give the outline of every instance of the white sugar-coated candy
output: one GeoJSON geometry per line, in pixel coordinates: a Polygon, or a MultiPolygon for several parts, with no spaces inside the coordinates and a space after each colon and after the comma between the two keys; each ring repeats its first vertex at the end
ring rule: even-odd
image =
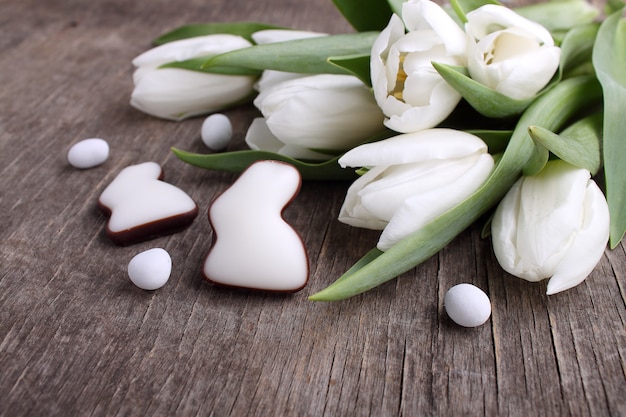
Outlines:
{"type": "Polygon", "coordinates": [[[475,286],[470,284],[465,283],[456,285],[449,289],[444,298],[444,306],[449,317],[456,323],[465,327],[476,327],[485,323],[489,318],[491,314],[491,304],[489,298],[482,290],[475,286]]]}
{"type": "Polygon", "coordinates": [[[128,274],[131,281],[138,287],[145,290],[155,290],[164,286],[170,277],[172,266],[171,258],[168,252],[161,248],[153,248],[140,253],[133,257],[128,265],[128,274]]]}
{"type": "Polygon", "coordinates": [[[79,141],[69,149],[67,156],[68,161],[73,167],[83,169],[91,168],[99,165],[105,162],[109,155],[109,145],[105,140],[98,138],[90,138],[79,141]]]}
{"type": "Polygon", "coordinates": [[[204,144],[213,151],[220,151],[226,148],[230,142],[232,137],[232,125],[230,119],[223,114],[212,114],[205,119],[201,128],[201,137],[204,144]]]}

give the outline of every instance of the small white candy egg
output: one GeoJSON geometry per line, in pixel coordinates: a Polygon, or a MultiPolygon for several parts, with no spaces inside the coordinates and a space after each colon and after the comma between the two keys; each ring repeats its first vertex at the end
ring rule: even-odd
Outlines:
{"type": "Polygon", "coordinates": [[[444,306],[449,317],[456,323],[465,327],[476,327],[485,323],[489,318],[491,314],[491,305],[488,296],[479,288],[471,284],[463,283],[454,286],[448,290],[444,298],[444,306]]]}
{"type": "Polygon", "coordinates": [[[168,252],[161,248],[153,248],[140,253],[133,257],[128,265],[128,274],[131,281],[138,287],[145,290],[155,290],[164,286],[170,277],[172,266],[171,258],[168,252]]]}
{"type": "Polygon", "coordinates": [[[216,151],[220,151],[226,148],[230,142],[232,137],[232,125],[230,119],[223,114],[212,114],[205,119],[201,128],[201,139],[206,146],[212,150],[216,151]]]}
{"type": "Polygon", "coordinates": [[[85,169],[97,166],[105,162],[109,155],[109,145],[105,140],[98,138],[90,138],[79,141],[70,148],[67,155],[67,159],[70,165],[76,168],[85,169]]]}

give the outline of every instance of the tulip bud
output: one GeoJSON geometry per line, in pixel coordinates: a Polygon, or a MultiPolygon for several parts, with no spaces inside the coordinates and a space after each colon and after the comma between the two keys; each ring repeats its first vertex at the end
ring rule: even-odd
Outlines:
{"type": "Polygon", "coordinates": [[[341,166],[368,167],[368,171],[350,186],[339,215],[339,220],[349,225],[383,231],[377,246],[381,250],[387,250],[396,242],[414,232],[441,214],[462,201],[480,187],[490,174],[494,164],[493,158],[487,152],[487,145],[479,138],[466,132],[449,129],[429,129],[418,132],[403,134],[384,140],[362,145],[348,152],[338,160],[341,166]]]}
{"type": "Polygon", "coordinates": [[[523,17],[507,7],[489,4],[468,13],[465,27],[469,38],[468,55],[468,71],[472,79],[510,98],[521,100],[533,97],[549,82],[559,66],[560,48],[556,46],[549,31],[539,24],[523,17]]]}
{"type": "Polygon", "coordinates": [[[410,0],[403,4],[402,15],[404,22],[396,15],[392,16],[387,27],[383,30],[372,46],[370,64],[372,85],[377,102],[387,117],[385,125],[395,131],[405,133],[434,127],[445,119],[454,109],[462,96],[444,81],[430,62],[460,66],[464,66],[467,40],[464,32],[440,6],[428,0],[410,0]]]}
{"type": "Polygon", "coordinates": [[[548,278],[547,294],[553,294],[576,286],[588,276],[602,257],[609,237],[609,211],[604,195],[595,182],[591,180],[589,171],[575,167],[561,160],[549,162],[538,175],[523,177],[517,181],[498,206],[492,221],[492,239],[494,252],[502,268],[511,274],[529,281],[538,281],[548,278]]]}
{"type": "Polygon", "coordinates": [[[209,58],[215,55],[251,46],[250,42],[239,36],[222,34],[189,38],[164,44],[145,52],[134,59],[133,63],[137,68],[133,76],[135,87],[132,93],[130,105],[148,114],[166,119],[179,120],[220,110],[241,101],[251,95],[253,91],[254,77],[216,74],[177,68],[158,68],[163,64],[176,61],[183,61],[194,58],[204,57],[209,58]]]}
{"type": "MultiPolygon", "coordinates": [[[[344,75],[322,74],[300,77],[275,84],[270,88],[261,92],[254,102],[265,118],[251,127],[245,140],[252,149],[270,150],[265,143],[270,140],[283,150],[279,153],[298,158],[302,156],[293,154],[293,149],[308,153],[312,150],[337,153],[353,147],[380,133],[383,129],[383,116],[368,88],[354,76],[344,75]],[[261,127],[262,122],[266,127],[261,127]]],[[[323,155],[319,159],[330,159],[331,155],[323,155]]]]}

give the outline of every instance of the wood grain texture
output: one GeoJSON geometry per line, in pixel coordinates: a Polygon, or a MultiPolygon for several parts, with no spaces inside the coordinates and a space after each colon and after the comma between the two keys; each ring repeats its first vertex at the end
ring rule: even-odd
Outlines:
{"type": "MultiPolygon", "coordinates": [[[[285,296],[227,290],[207,286],[200,278],[201,263],[212,241],[205,209],[237,176],[187,166],[171,155],[170,146],[204,153],[199,136],[201,118],[178,123],[154,119],[130,108],[132,58],[149,47],[152,38],[186,23],[251,20],[335,33],[351,30],[329,1],[159,0],[129,2],[124,0],[0,0],[0,247],[0,416],[362,416],[492,415],[513,416],[626,416],[626,255],[623,243],[606,255],[584,284],[555,296],[545,296],[545,283],[533,284],[508,276],[498,266],[488,241],[479,239],[480,224],[465,232],[440,253],[406,274],[365,294],[338,303],[312,303],[306,297],[328,285],[376,243],[378,233],[348,227],[335,221],[348,184],[308,182],[284,215],[303,237],[311,258],[311,281],[301,293],[285,296]],[[198,202],[202,212],[191,227],[180,233],[129,247],[116,247],[104,235],[106,219],[97,209],[97,196],[124,166],[151,160],[163,164],[166,180],[184,189],[198,202]],[[445,290],[462,281],[482,287],[492,299],[493,313],[488,324],[471,330],[458,327],[447,318],[442,307],[445,290]],[[165,287],[152,293],[137,289],[127,279],[126,266],[133,255],[151,247],[163,247],[173,256],[173,275],[165,287]],[[69,167],[64,157],[70,144],[87,137],[103,137],[111,144],[111,158],[101,167],[82,171],[69,167]]],[[[227,112],[235,126],[233,149],[243,148],[243,136],[256,111],[247,105],[227,112]]]]}

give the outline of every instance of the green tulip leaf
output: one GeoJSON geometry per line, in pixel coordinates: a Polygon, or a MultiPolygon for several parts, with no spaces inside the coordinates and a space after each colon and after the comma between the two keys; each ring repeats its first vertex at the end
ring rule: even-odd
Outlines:
{"type": "Polygon", "coordinates": [[[240,67],[258,70],[274,70],[299,73],[312,74],[328,73],[343,74],[350,72],[329,62],[329,57],[336,57],[369,54],[373,43],[379,32],[362,32],[357,33],[333,35],[274,43],[258,45],[229,52],[212,57],[204,63],[203,68],[208,69],[214,67],[240,67]]]}
{"type": "Polygon", "coordinates": [[[362,54],[360,55],[354,55],[338,57],[329,57],[328,62],[341,68],[360,79],[363,83],[369,87],[371,87],[370,67],[370,54],[362,54]]]}
{"type": "Polygon", "coordinates": [[[542,145],[559,158],[572,165],[589,170],[593,176],[599,171],[601,164],[601,158],[600,143],[602,135],[603,113],[597,113],[580,120],[576,122],[558,134],[539,126],[533,126],[529,127],[529,133],[534,140],[542,145]]]}
{"type": "Polygon", "coordinates": [[[161,65],[160,68],[176,68],[202,72],[226,75],[260,76],[262,72],[261,70],[242,67],[214,66],[207,68],[203,67],[203,65],[206,61],[207,57],[200,57],[182,61],[174,61],[161,65]]]}
{"type": "Polygon", "coordinates": [[[514,8],[515,12],[530,20],[539,23],[551,32],[566,30],[576,27],[580,25],[585,25],[594,21],[598,17],[600,10],[592,5],[586,0],[553,0],[551,1],[523,6],[514,8]]]}
{"type": "Polygon", "coordinates": [[[383,252],[376,248],[373,248],[362,257],[339,278],[335,282],[335,284],[339,283],[343,280],[348,280],[350,276],[369,264],[377,258],[385,252],[383,252]]]}
{"type": "Polygon", "coordinates": [[[451,0],[450,4],[452,8],[462,23],[466,23],[467,21],[466,14],[473,10],[487,4],[492,4],[501,5],[501,3],[496,0],[451,0]]]}
{"type": "Polygon", "coordinates": [[[191,165],[205,169],[236,173],[239,173],[246,169],[252,163],[263,160],[272,160],[286,162],[296,167],[302,176],[303,180],[354,180],[356,177],[354,170],[341,168],[337,162],[338,157],[319,163],[304,162],[293,158],[271,152],[264,151],[250,150],[228,152],[211,154],[201,154],[184,151],[176,148],[171,148],[172,152],[182,161],[191,165]]]}
{"type": "Polygon", "coordinates": [[[625,4],[623,0],[607,0],[604,8],[604,12],[606,16],[613,14],[613,13],[623,9],[625,4]]]}
{"type": "Polygon", "coordinates": [[[241,36],[253,43],[252,34],[260,30],[275,29],[288,29],[288,28],[256,22],[244,22],[222,23],[217,23],[195,24],[182,26],[164,34],[153,40],[153,45],[159,45],[174,41],[192,37],[216,34],[229,34],[241,36]]]}
{"type": "Polygon", "coordinates": [[[313,301],[337,301],[357,295],[390,280],[415,267],[435,254],[492,207],[496,205],[519,177],[522,169],[531,155],[535,146],[528,133],[528,126],[535,125],[557,130],[575,114],[601,98],[601,91],[597,82],[591,77],[579,77],[565,80],[543,95],[537,98],[521,116],[504,153],[486,182],[468,198],[421,228],[398,242],[385,252],[372,250],[352,268],[331,285],[309,297],[313,301]]]}
{"type": "Polygon", "coordinates": [[[560,45],[561,51],[559,70],[559,80],[567,76],[578,68],[591,61],[593,48],[599,27],[597,23],[578,26],[568,31],[565,35],[560,45]]]}
{"type": "Polygon", "coordinates": [[[386,1],[376,0],[332,0],[335,6],[352,26],[355,29],[360,32],[369,31],[381,31],[387,25],[392,13],[391,7],[386,1]]]}
{"type": "Polygon", "coordinates": [[[535,146],[531,155],[527,163],[523,169],[523,175],[528,176],[536,175],[543,170],[549,160],[550,154],[549,150],[540,142],[535,142],[535,146]]]}
{"type": "Polygon", "coordinates": [[[391,8],[392,12],[399,16],[402,16],[402,4],[407,0],[387,0],[387,2],[391,8]]]}
{"type": "MultiPolygon", "coordinates": [[[[562,40],[560,61],[558,70],[551,81],[537,95],[544,94],[565,77],[572,76],[589,62],[597,34],[599,25],[595,24],[587,24],[573,28],[567,32],[562,40]]],[[[549,160],[550,150],[543,141],[537,139],[535,148],[531,157],[523,170],[523,175],[536,175],[543,169],[549,160]]],[[[589,71],[582,72],[588,74],[593,74],[593,70],[589,71]]]]}
{"type": "Polygon", "coordinates": [[[433,62],[435,68],[448,84],[458,91],[469,104],[480,113],[485,116],[493,118],[503,118],[521,114],[533,99],[521,100],[513,99],[493,90],[469,77],[466,68],[454,66],[433,62]]]}
{"type": "Polygon", "coordinates": [[[512,131],[508,130],[466,130],[467,132],[475,135],[482,139],[487,145],[490,154],[494,155],[498,153],[503,152],[506,148],[512,135],[512,131]]]}
{"type": "Polygon", "coordinates": [[[610,212],[610,248],[616,248],[626,232],[626,177],[626,165],[623,160],[626,155],[626,142],[623,137],[626,130],[626,118],[624,112],[626,108],[626,46],[626,19],[622,14],[622,8],[605,19],[599,30],[593,52],[592,61],[604,94],[603,148],[603,157],[606,188],[606,195],[610,212]]]}

